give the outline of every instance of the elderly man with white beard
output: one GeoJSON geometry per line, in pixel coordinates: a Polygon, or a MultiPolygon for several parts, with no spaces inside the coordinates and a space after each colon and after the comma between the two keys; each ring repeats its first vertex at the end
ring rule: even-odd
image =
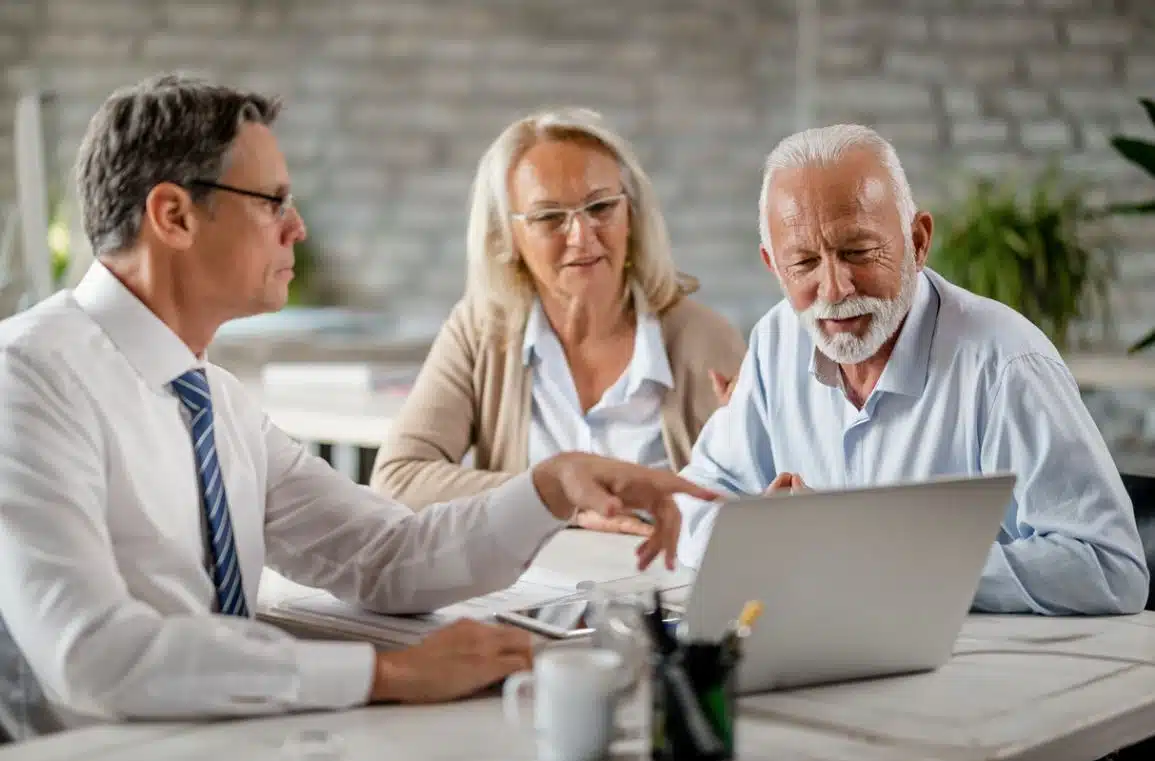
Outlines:
{"type": "MultiPolygon", "coordinates": [[[[782,490],[831,489],[920,480],[941,476],[1010,471],[1018,475],[1014,495],[984,567],[973,605],[977,611],[1050,614],[1117,614],[1139,612],[1146,602],[1149,579],[1132,506],[1103,439],[1082,402],[1077,385],[1055,347],[1040,330],[1011,308],[961,289],[925,266],[933,231],[931,214],[918,210],[894,147],[872,130],[858,125],[838,125],[801,132],[784,139],[767,158],[760,202],[761,255],[787,296],[763,317],[752,332],[748,351],[726,404],[707,422],[682,476],[719,492],[740,495],[782,490]]],[[[698,566],[717,513],[726,505],[678,498],[684,516],[678,556],[688,566],[698,566]]]]}

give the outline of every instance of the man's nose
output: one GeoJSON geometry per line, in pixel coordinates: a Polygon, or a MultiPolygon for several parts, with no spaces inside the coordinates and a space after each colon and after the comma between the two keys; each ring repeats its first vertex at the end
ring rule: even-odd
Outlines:
{"type": "Polygon", "coordinates": [[[294,207],[287,212],[292,216],[287,220],[286,229],[286,238],[292,243],[302,242],[307,239],[307,227],[298,209],[294,207]]]}
{"type": "Polygon", "coordinates": [[[819,286],[819,298],[825,302],[831,304],[839,303],[854,294],[854,287],[849,266],[838,257],[825,257],[821,269],[821,278],[819,286]]]}

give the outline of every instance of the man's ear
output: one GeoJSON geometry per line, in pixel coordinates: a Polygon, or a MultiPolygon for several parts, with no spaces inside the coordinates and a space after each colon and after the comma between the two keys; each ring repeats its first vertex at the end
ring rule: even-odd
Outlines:
{"type": "Polygon", "coordinates": [[[197,221],[194,211],[195,206],[187,189],[173,183],[163,182],[153,187],[147,194],[141,226],[141,233],[147,231],[153,238],[170,248],[184,250],[191,246],[196,231],[197,221]]]}
{"type": "Polygon", "coordinates": [[[925,211],[920,211],[916,215],[912,224],[911,237],[914,249],[916,267],[920,270],[924,267],[930,250],[933,233],[933,219],[930,213],[925,211]]]}
{"type": "Polygon", "coordinates": [[[762,260],[767,267],[771,272],[776,274],[776,266],[771,255],[764,246],[760,246],[759,248],[762,260]]]}

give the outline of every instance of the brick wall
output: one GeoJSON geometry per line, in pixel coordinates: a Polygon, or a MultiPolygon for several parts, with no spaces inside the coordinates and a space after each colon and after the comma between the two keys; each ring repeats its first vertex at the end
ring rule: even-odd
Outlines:
{"type": "MultiPolygon", "coordinates": [[[[860,120],[874,124],[897,144],[920,201],[933,208],[950,178],[963,170],[998,170],[1036,163],[1055,150],[1111,197],[1152,195],[1155,185],[1113,155],[1105,140],[1120,127],[1151,134],[1134,97],[1155,94],[1155,7],[1144,0],[800,0],[799,7],[818,10],[819,26],[799,28],[795,0],[587,0],[583,3],[518,0],[202,0],[0,0],[0,187],[0,199],[12,198],[10,116],[15,89],[32,77],[57,94],[59,166],[68,166],[87,118],[108,90],[158,70],[181,68],[229,82],[281,91],[290,101],[280,133],[315,239],[326,251],[325,277],[347,302],[390,307],[436,322],[461,291],[466,199],[472,170],[483,148],[509,120],[543,104],[578,103],[600,109],[635,142],[660,191],[680,265],[703,279],[705,297],[745,327],[777,298],[777,288],[757,259],[756,207],[760,159],[775,141],[803,123],[860,120]],[[804,90],[796,95],[797,35],[819,43],[808,51],[804,90]]],[[[1136,223],[1129,228],[1116,301],[1123,339],[1155,323],[1155,226],[1136,223]]]]}

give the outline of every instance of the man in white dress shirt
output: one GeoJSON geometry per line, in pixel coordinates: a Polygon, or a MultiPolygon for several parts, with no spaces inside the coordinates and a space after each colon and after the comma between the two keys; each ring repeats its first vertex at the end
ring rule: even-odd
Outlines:
{"type": "Polygon", "coordinates": [[[0,664],[0,716],[25,734],[100,720],[261,714],[303,709],[344,708],[372,701],[439,701],[466,695],[529,665],[529,639],[523,632],[468,621],[453,625],[406,651],[377,653],[368,644],[299,641],[252,618],[262,567],[267,563],[291,578],[384,613],[422,612],[506,586],[517,578],[547,539],[579,508],[617,515],[626,504],[655,514],[659,529],[637,549],[641,566],[663,553],[671,565],[680,523],[671,493],[700,490],[672,474],[585,455],[558,455],[493,492],[415,513],[345,479],[273,425],[231,374],[206,362],[205,350],[222,322],[282,307],[293,272],[293,244],[305,238],[305,226],[292,204],[287,167],[270,127],[280,109],[277,100],[175,77],[161,77],[113,94],[93,118],[79,152],[77,179],[85,227],[97,259],[81,283],[0,324],[0,650],[20,660],[0,664]]]}

